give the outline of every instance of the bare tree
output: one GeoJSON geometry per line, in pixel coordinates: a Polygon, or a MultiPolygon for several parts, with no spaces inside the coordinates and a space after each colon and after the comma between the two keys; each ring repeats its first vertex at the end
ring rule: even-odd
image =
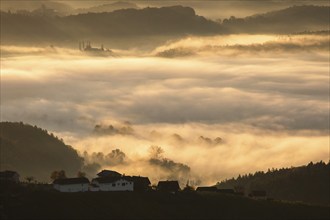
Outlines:
{"type": "Polygon", "coordinates": [[[25,180],[29,183],[30,183],[36,179],[32,176],[28,176],[24,178],[26,179],[25,180]]]}

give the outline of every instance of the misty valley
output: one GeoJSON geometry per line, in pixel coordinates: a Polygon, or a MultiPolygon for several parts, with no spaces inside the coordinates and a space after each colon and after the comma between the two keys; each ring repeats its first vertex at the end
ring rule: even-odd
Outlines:
{"type": "Polygon", "coordinates": [[[72,219],[82,218],[155,219],[328,219],[330,201],[329,148],[329,75],[330,45],[329,34],[330,6],[328,1],[165,1],[28,1],[1,0],[1,82],[0,147],[1,219],[35,219],[39,218],[72,219]],[[102,170],[116,171],[121,175],[108,177],[109,184],[120,180],[120,186],[128,190],[96,190],[94,181],[102,170]],[[86,184],[86,180],[76,179],[87,178],[86,190],[73,193],[62,192],[55,183],[72,184],[86,184]],[[148,177],[148,190],[137,191],[130,183],[138,184],[141,177],[148,177]],[[161,183],[178,182],[177,191],[161,190],[161,183]],[[12,172],[19,174],[19,181],[7,181],[12,172]],[[65,201],[54,215],[50,215],[61,201],[65,201]],[[117,200],[116,204],[107,204],[108,197],[117,200]],[[36,206],[41,206],[43,211],[37,212],[36,206]]]}

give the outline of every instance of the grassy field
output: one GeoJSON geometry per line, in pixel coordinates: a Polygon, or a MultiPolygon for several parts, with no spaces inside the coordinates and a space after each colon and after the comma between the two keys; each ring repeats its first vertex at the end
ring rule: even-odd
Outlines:
{"type": "Polygon", "coordinates": [[[330,219],[330,214],[329,207],[312,206],[304,204],[279,202],[277,201],[255,200],[238,196],[215,193],[182,193],[175,194],[155,192],[138,193],[136,192],[96,192],[74,193],[62,193],[50,191],[26,191],[1,194],[1,219],[330,219]]]}

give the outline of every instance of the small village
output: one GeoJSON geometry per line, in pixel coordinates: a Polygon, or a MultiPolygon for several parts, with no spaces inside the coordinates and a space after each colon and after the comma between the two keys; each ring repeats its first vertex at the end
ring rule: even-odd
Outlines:
{"type": "Polygon", "coordinates": [[[83,52],[91,53],[95,53],[100,54],[98,53],[104,54],[113,55],[113,51],[107,48],[106,49],[102,43],[99,48],[97,47],[93,47],[90,41],[79,41],[79,50],[83,52]]]}
{"type": "MultiPolygon", "coordinates": [[[[63,193],[93,192],[142,192],[155,191],[175,194],[179,192],[194,192],[219,193],[240,196],[247,196],[256,199],[268,199],[265,190],[253,190],[246,195],[243,187],[238,187],[234,189],[219,189],[215,186],[200,186],[196,188],[189,186],[189,181],[183,189],[180,188],[179,180],[171,180],[159,181],[156,186],[151,186],[151,183],[148,177],[138,176],[126,176],[116,171],[108,170],[103,170],[96,175],[98,176],[90,180],[85,177],[65,178],[67,177],[54,179],[52,183],[42,187],[44,189],[57,191],[63,193]]],[[[21,182],[18,172],[6,170],[0,172],[0,179],[1,183],[26,185],[26,182],[21,182]]]]}

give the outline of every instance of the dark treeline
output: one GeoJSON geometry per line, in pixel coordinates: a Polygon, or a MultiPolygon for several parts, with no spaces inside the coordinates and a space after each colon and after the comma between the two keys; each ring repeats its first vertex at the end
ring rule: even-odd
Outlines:
{"type": "Polygon", "coordinates": [[[321,161],[317,163],[309,163],[308,165],[299,167],[275,169],[268,170],[267,172],[260,171],[253,174],[240,175],[236,178],[230,179],[217,183],[217,188],[228,188],[243,187],[247,193],[253,190],[266,190],[268,197],[281,200],[296,201],[300,201],[309,203],[324,204],[330,205],[330,190],[329,186],[330,180],[330,166],[329,161],[327,164],[321,161]]]}
{"type": "Polygon", "coordinates": [[[55,43],[76,42],[83,39],[103,41],[120,38],[135,42],[139,38],[154,36],[154,37],[171,39],[188,35],[205,35],[239,33],[261,33],[284,34],[307,31],[312,31],[328,29],[329,25],[329,7],[323,6],[313,6],[295,6],[285,9],[243,18],[236,18],[233,16],[220,22],[216,22],[205,18],[196,14],[193,8],[180,6],[175,6],[158,8],[128,9],[117,10],[112,12],[96,13],[89,13],[59,17],[60,16],[53,16],[13,13],[1,11],[1,38],[3,44],[18,43],[55,43]]]}
{"type": "Polygon", "coordinates": [[[1,1],[1,8],[5,11],[9,10],[13,12],[39,14],[43,13],[43,8],[51,11],[51,15],[55,15],[62,16],[73,14],[93,12],[110,12],[116,10],[128,8],[138,8],[138,5],[133,2],[128,2],[122,1],[106,3],[97,1],[95,4],[89,4],[93,1],[89,1],[86,6],[82,1],[77,1],[77,5],[76,3],[71,1],[68,5],[68,1],[63,1],[41,0],[37,1],[33,0],[25,0],[21,1],[11,0],[7,0],[5,1],[1,1]]]}
{"type": "Polygon", "coordinates": [[[108,3],[85,8],[80,8],[73,11],[73,14],[86,13],[91,12],[95,13],[106,12],[111,12],[116,10],[132,8],[137,9],[140,7],[136,4],[137,3],[131,2],[117,1],[119,2],[108,3]]]}
{"type": "Polygon", "coordinates": [[[295,6],[280,10],[270,12],[262,14],[258,14],[244,18],[237,18],[233,16],[228,19],[224,19],[222,22],[222,27],[229,29],[233,33],[254,33],[258,32],[269,33],[281,33],[279,34],[287,33],[309,31],[315,31],[325,29],[329,29],[330,7],[320,6],[305,5],[303,6],[295,6]]]}

